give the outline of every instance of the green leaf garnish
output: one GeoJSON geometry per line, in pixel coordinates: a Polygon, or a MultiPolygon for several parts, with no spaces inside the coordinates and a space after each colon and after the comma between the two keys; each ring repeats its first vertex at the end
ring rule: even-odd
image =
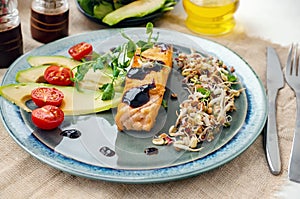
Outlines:
{"type": "Polygon", "coordinates": [[[110,83],[103,85],[101,89],[102,90],[104,91],[101,99],[105,101],[105,100],[109,100],[113,99],[115,93],[113,83],[110,83]]]}
{"type": "Polygon", "coordinates": [[[200,88],[197,88],[197,92],[199,92],[203,95],[205,96],[202,98],[208,98],[210,95],[211,91],[202,87],[198,87],[200,88]]]}
{"type": "Polygon", "coordinates": [[[227,74],[226,75],[229,82],[233,82],[237,81],[237,77],[236,76],[229,73],[227,74]]]}
{"type": "Polygon", "coordinates": [[[129,42],[128,40],[127,46],[127,50],[126,48],[127,52],[127,56],[128,58],[132,58],[134,55],[136,51],[136,47],[137,48],[135,43],[134,42],[130,40],[129,42]]]}
{"type": "Polygon", "coordinates": [[[127,35],[121,29],[121,35],[128,41],[125,43],[110,50],[109,52],[102,54],[93,53],[93,55],[90,59],[92,60],[82,60],[84,61],[73,69],[77,70],[72,80],[75,84],[75,85],[79,90],[79,82],[83,80],[86,74],[90,69],[97,70],[102,70],[108,67],[111,67],[112,71],[111,77],[112,79],[111,83],[103,85],[100,89],[104,92],[101,100],[111,100],[114,96],[115,91],[114,90],[114,81],[126,72],[125,68],[129,67],[132,59],[133,58],[137,48],[141,48],[141,52],[153,47],[154,43],[157,42],[159,34],[155,37],[153,37],[153,24],[149,22],[146,26],[147,41],[140,40],[136,42],[134,41],[127,35]]]}
{"type": "Polygon", "coordinates": [[[162,108],[167,108],[168,106],[167,100],[163,99],[162,102],[162,104],[160,104],[164,107],[162,108]]]}

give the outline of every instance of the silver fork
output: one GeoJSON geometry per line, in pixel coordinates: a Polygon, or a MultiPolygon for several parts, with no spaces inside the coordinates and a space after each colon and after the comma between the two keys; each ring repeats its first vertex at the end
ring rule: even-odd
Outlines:
{"type": "Polygon", "coordinates": [[[285,74],[286,80],[289,85],[293,90],[295,92],[297,105],[296,125],[294,133],[293,144],[290,158],[288,176],[291,181],[300,182],[300,62],[298,52],[298,45],[296,44],[297,45],[292,45],[289,51],[286,68],[286,72],[285,74]]]}

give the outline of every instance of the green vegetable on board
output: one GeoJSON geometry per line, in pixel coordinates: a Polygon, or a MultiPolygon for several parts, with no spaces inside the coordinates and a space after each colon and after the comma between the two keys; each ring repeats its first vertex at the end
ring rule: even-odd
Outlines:
{"type": "Polygon", "coordinates": [[[125,19],[130,18],[139,18],[151,14],[155,12],[166,12],[172,10],[178,1],[176,0],[118,0],[77,0],[82,10],[89,15],[101,20],[102,22],[111,26],[116,24],[125,19]]]}

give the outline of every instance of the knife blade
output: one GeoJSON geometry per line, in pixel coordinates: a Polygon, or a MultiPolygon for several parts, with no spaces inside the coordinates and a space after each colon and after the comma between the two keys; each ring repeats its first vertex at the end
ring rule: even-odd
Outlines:
{"type": "Polygon", "coordinates": [[[275,175],[279,175],[281,171],[281,165],[280,152],[278,140],[277,126],[276,117],[276,103],[278,90],[284,86],[284,79],[279,58],[274,48],[268,46],[267,51],[267,84],[268,106],[268,115],[266,131],[266,143],[265,147],[267,159],[271,173],[275,175]]]}

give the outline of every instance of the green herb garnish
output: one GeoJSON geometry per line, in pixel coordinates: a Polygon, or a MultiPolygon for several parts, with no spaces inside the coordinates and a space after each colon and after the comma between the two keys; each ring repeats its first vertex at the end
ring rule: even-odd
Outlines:
{"type": "Polygon", "coordinates": [[[234,75],[229,73],[227,74],[226,75],[229,82],[236,82],[237,81],[237,77],[234,75]]]}
{"type": "Polygon", "coordinates": [[[113,98],[115,93],[114,88],[112,83],[107,83],[109,84],[105,84],[99,89],[103,90],[103,94],[101,99],[104,100],[109,100],[113,98]]]}
{"type": "Polygon", "coordinates": [[[162,104],[160,104],[164,107],[162,108],[166,108],[164,109],[168,108],[168,105],[167,100],[163,99],[162,102],[162,104]]]}
{"type": "Polygon", "coordinates": [[[208,98],[210,95],[211,91],[202,87],[198,87],[200,88],[197,88],[197,92],[199,92],[203,95],[205,96],[202,98],[208,98]]]}
{"type": "Polygon", "coordinates": [[[127,35],[121,30],[121,36],[128,40],[127,42],[122,45],[118,46],[115,48],[104,54],[99,54],[93,53],[93,59],[89,61],[85,60],[81,64],[76,66],[74,69],[78,69],[77,70],[72,80],[75,84],[76,88],[79,89],[79,82],[83,80],[86,74],[90,69],[97,70],[102,70],[109,67],[112,69],[112,74],[108,74],[112,79],[111,83],[102,86],[100,89],[103,90],[102,100],[111,100],[114,95],[114,84],[115,80],[121,77],[126,75],[126,68],[129,67],[132,59],[133,58],[137,48],[141,48],[141,52],[153,47],[154,43],[157,42],[159,34],[155,37],[153,37],[153,24],[149,22],[146,26],[146,33],[148,36],[147,41],[140,40],[136,42],[134,41],[127,35]]]}

